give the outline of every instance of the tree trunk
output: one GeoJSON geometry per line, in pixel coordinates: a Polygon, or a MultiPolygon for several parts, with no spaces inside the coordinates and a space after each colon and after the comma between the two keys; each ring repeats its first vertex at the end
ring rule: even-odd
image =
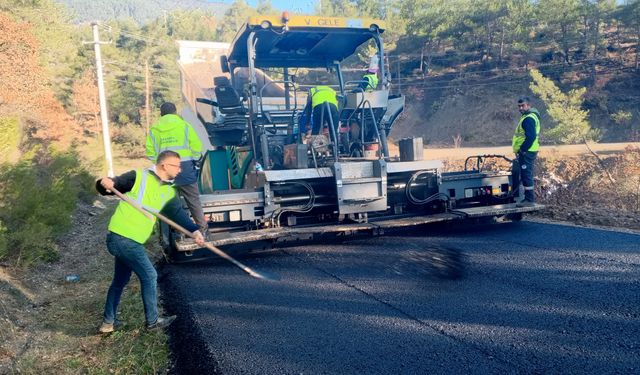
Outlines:
{"type": "Polygon", "coordinates": [[[421,48],[420,65],[420,69],[423,78],[425,77],[424,70],[424,46],[423,44],[421,48]]]}
{"type": "Polygon", "coordinates": [[[486,26],[487,30],[487,37],[486,60],[489,65],[489,61],[492,54],[493,36],[492,30],[490,21],[489,23],[488,21],[486,26]]]}
{"type": "Polygon", "coordinates": [[[600,25],[599,14],[596,14],[596,20],[594,20],[594,32],[593,51],[592,74],[592,87],[595,87],[597,83],[597,61],[598,53],[599,47],[598,49],[599,42],[598,44],[600,34],[599,29],[600,25]]]}
{"type": "Polygon", "coordinates": [[[636,45],[635,64],[635,69],[638,70],[639,70],[640,66],[640,25],[639,25],[636,31],[636,45]]]}
{"type": "Polygon", "coordinates": [[[504,45],[505,33],[504,26],[503,26],[501,31],[501,35],[499,53],[499,62],[502,67],[504,49],[504,45]]]}
{"type": "Polygon", "coordinates": [[[561,26],[562,42],[562,46],[564,57],[565,62],[568,66],[569,62],[569,45],[567,39],[567,33],[568,33],[567,29],[567,25],[562,24],[561,26]]]}
{"type": "Polygon", "coordinates": [[[589,48],[589,23],[588,18],[586,15],[583,20],[583,27],[582,36],[583,34],[582,48],[584,52],[584,55],[587,56],[589,48]]]}

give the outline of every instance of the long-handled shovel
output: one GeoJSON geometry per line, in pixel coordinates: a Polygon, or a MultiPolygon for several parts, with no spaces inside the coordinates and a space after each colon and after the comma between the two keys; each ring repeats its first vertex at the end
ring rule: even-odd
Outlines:
{"type": "MultiPolygon", "coordinates": [[[[217,255],[229,261],[250,275],[256,278],[268,280],[280,280],[279,276],[268,273],[256,271],[233,258],[218,248],[206,242],[204,246],[217,255]]],[[[165,216],[159,213],[152,213],[114,188],[109,189],[114,192],[118,197],[131,205],[150,218],[154,215],[175,229],[189,237],[195,239],[195,236],[190,232],[181,226],[165,216]]]]}

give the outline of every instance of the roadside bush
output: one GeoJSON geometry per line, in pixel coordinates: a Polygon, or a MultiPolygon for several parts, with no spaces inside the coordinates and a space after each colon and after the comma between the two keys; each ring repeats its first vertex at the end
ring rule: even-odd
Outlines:
{"type": "Polygon", "coordinates": [[[625,125],[631,122],[631,121],[633,117],[632,112],[620,110],[610,115],[611,119],[618,125],[625,125]]]}
{"type": "Polygon", "coordinates": [[[16,266],[28,266],[36,263],[55,260],[58,256],[55,239],[70,228],[70,216],[76,205],[78,199],[89,199],[93,177],[81,166],[78,155],[74,152],[54,154],[41,154],[26,160],[22,160],[13,165],[7,164],[0,165],[0,261],[16,266]]]}
{"type": "Polygon", "coordinates": [[[112,140],[118,150],[123,154],[133,158],[145,156],[145,152],[146,133],[144,128],[139,125],[130,123],[119,128],[113,128],[112,140]]]}
{"type": "Polygon", "coordinates": [[[0,220],[0,259],[2,259],[7,256],[8,252],[7,240],[6,231],[6,226],[5,228],[3,224],[0,220]]]}
{"type": "Polygon", "coordinates": [[[4,117],[0,116],[0,163],[15,161],[19,155],[18,148],[20,141],[20,127],[18,119],[15,117],[4,117]]]}

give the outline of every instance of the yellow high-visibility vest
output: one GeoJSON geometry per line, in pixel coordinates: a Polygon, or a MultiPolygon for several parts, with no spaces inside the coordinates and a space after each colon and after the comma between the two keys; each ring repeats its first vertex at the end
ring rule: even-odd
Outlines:
{"type": "MultiPolygon", "coordinates": [[[[142,206],[154,212],[159,212],[169,200],[176,196],[175,189],[171,184],[163,182],[149,169],[136,170],[136,177],[134,185],[131,191],[127,192],[125,195],[142,206]]],[[[111,219],[108,227],[109,231],[130,239],[141,244],[145,243],[151,235],[156,219],[154,215],[152,220],[139,211],[134,207],[125,201],[120,201],[111,219]]]]}
{"type": "Polygon", "coordinates": [[[149,132],[146,142],[146,152],[147,156],[151,161],[155,162],[160,152],[167,150],[177,152],[180,156],[181,161],[196,160],[200,159],[202,152],[202,145],[197,134],[191,125],[179,116],[174,114],[168,114],[161,117],[152,127],[149,132]]]}
{"type": "Polygon", "coordinates": [[[364,91],[369,91],[367,92],[373,91],[377,88],[379,80],[377,74],[373,73],[368,73],[363,76],[363,80],[367,80],[367,85],[364,91]]]}
{"type": "Polygon", "coordinates": [[[525,134],[524,130],[522,126],[523,121],[527,118],[531,118],[535,121],[536,131],[536,136],[534,141],[528,151],[535,152],[539,151],[539,144],[538,137],[540,130],[540,122],[537,115],[533,113],[527,113],[521,117],[517,126],[515,130],[514,135],[512,139],[512,148],[514,153],[518,153],[522,144],[524,143],[525,139],[525,134]]]}
{"type": "Polygon", "coordinates": [[[310,89],[310,93],[312,102],[312,108],[314,108],[318,105],[323,104],[321,103],[327,102],[331,103],[337,106],[338,104],[335,90],[328,86],[317,86],[310,89]]]}

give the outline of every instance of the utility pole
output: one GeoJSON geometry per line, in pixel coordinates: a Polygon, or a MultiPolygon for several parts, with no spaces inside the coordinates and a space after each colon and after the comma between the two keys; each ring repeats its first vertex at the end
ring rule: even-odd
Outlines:
{"type": "Polygon", "coordinates": [[[94,40],[93,40],[96,62],[96,68],[99,94],[100,110],[102,124],[104,151],[105,149],[105,157],[107,169],[107,174],[110,178],[114,176],[112,161],[111,145],[106,98],[103,75],[102,65],[101,50],[100,45],[108,43],[100,41],[98,29],[99,25],[97,21],[92,23],[92,27],[94,40]]]}
{"type": "Polygon", "coordinates": [[[146,125],[145,130],[147,135],[149,134],[150,124],[150,88],[149,75],[149,71],[148,58],[145,62],[145,123],[146,125]]]}

